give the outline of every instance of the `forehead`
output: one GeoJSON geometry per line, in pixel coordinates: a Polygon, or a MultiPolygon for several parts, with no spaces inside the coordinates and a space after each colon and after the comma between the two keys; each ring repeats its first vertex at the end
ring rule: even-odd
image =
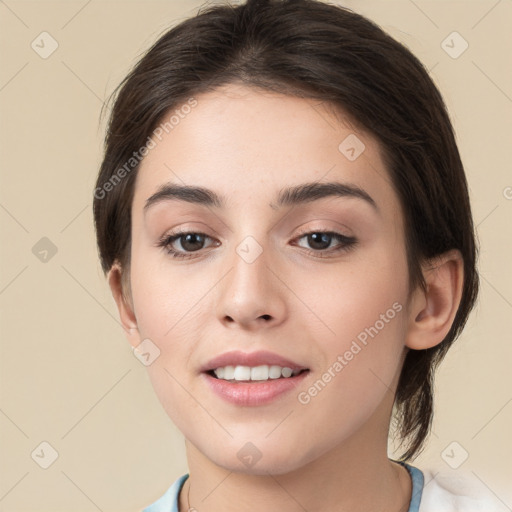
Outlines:
{"type": "Polygon", "coordinates": [[[228,207],[245,204],[250,199],[268,206],[277,196],[277,191],[295,184],[317,181],[338,181],[354,184],[368,192],[377,201],[392,205],[396,199],[375,138],[355,127],[340,109],[336,116],[331,106],[309,99],[300,98],[238,85],[230,84],[211,92],[194,97],[195,103],[192,108],[182,108],[178,105],[164,116],[164,122],[173,116],[173,122],[153,136],[153,147],[141,162],[136,182],[133,209],[142,210],[146,201],[162,184],[170,182],[182,185],[197,185],[216,191],[225,198],[228,207]]]}

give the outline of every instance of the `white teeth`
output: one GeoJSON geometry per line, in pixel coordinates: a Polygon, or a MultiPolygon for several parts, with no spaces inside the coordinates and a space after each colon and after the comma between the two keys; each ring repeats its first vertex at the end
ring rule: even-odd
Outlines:
{"type": "Polygon", "coordinates": [[[291,368],[288,368],[286,367],[282,369],[282,376],[287,378],[291,376],[293,371],[291,368]]]}
{"type": "Polygon", "coordinates": [[[302,370],[293,370],[288,367],[282,367],[275,365],[270,366],[265,365],[255,367],[241,366],[228,366],[215,369],[214,372],[217,378],[225,380],[248,381],[263,381],[271,379],[286,378],[297,375],[302,370]]]}
{"type": "Polygon", "coordinates": [[[260,366],[251,368],[250,373],[250,379],[253,380],[267,380],[269,377],[269,370],[268,366],[264,365],[260,366]]]}
{"type": "Polygon", "coordinates": [[[276,379],[281,377],[282,372],[282,368],[278,366],[270,366],[269,370],[268,375],[271,379],[276,379]]]}
{"type": "Polygon", "coordinates": [[[218,378],[224,378],[222,379],[230,380],[234,379],[235,366],[228,366],[223,368],[223,376],[218,378]]]}
{"type": "Polygon", "coordinates": [[[251,379],[251,368],[244,366],[236,366],[235,368],[234,375],[234,379],[238,381],[249,380],[251,379]]]}

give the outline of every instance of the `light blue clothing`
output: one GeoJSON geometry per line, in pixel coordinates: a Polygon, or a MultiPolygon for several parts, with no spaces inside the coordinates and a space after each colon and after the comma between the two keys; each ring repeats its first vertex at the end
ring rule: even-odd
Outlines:
{"type": "MultiPolygon", "coordinates": [[[[178,503],[178,496],[181,489],[189,475],[188,473],[178,478],[166,492],[162,497],[152,504],[144,509],[143,512],[179,512],[178,503]]],[[[412,496],[408,512],[419,512],[419,507],[422,495],[424,484],[424,475],[420,470],[406,463],[398,462],[407,468],[412,480],[412,496]]]]}

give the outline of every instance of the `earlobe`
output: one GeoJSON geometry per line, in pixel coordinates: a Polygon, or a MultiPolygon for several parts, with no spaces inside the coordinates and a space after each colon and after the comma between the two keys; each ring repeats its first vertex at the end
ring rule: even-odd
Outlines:
{"type": "Polygon", "coordinates": [[[451,250],[432,260],[424,268],[423,274],[426,282],[426,291],[419,288],[415,291],[409,307],[410,314],[406,339],[406,346],[412,349],[419,350],[430,348],[435,346],[442,342],[450,330],[461,300],[464,276],[463,261],[460,251],[456,250],[451,250]]]}
{"type": "Polygon", "coordinates": [[[123,292],[122,279],[122,273],[123,271],[120,264],[117,262],[114,263],[109,271],[107,278],[112,294],[117,306],[121,323],[130,344],[134,347],[138,346],[140,343],[140,335],[138,329],[137,321],[133,309],[133,307],[126,298],[123,292]]]}

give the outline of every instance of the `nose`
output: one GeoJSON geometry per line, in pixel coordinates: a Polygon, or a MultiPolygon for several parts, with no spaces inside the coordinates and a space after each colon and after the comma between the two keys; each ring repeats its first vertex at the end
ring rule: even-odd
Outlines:
{"type": "Polygon", "coordinates": [[[283,283],[285,280],[277,265],[271,261],[269,254],[270,250],[265,250],[253,240],[245,244],[241,243],[237,248],[228,264],[230,269],[226,276],[219,284],[220,292],[217,308],[217,314],[220,321],[228,328],[242,327],[247,330],[275,327],[284,321],[287,313],[285,300],[286,296],[286,287],[283,283]]]}

